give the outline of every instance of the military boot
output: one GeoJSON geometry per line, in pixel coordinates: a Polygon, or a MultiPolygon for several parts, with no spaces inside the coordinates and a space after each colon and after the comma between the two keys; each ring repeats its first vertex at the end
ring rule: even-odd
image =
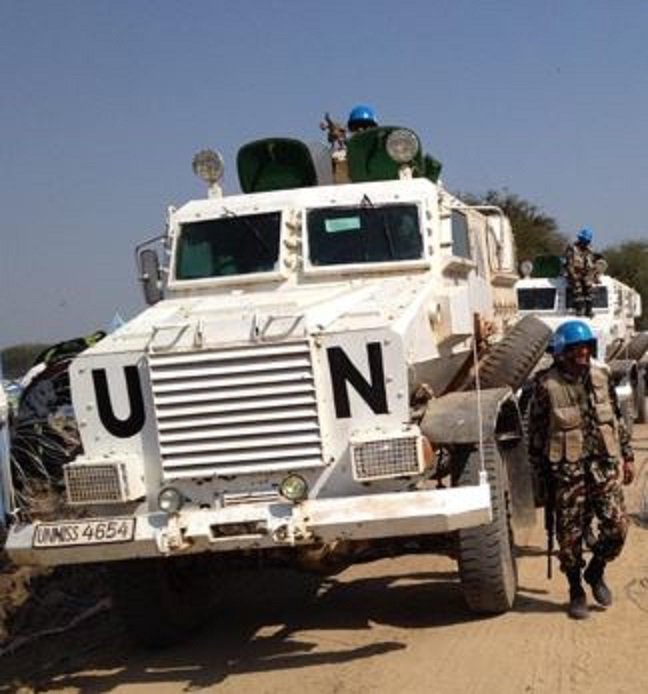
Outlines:
{"type": "Polygon", "coordinates": [[[584,579],[591,587],[593,596],[597,603],[608,608],[612,603],[612,594],[604,579],[605,561],[595,556],[591,560],[584,573],[584,579]]]}
{"type": "Polygon", "coordinates": [[[567,572],[567,576],[569,583],[569,594],[570,600],[568,608],[568,613],[571,618],[576,619],[587,619],[589,616],[589,610],[587,603],[586,595],[581,583],[581,574],[580,569],[573,569],[567,572]]]}

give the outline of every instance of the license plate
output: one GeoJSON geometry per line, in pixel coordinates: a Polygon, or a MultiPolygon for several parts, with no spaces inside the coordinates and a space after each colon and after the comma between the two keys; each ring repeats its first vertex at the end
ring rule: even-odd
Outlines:
{"type": "Polygon", "coordinates": [[[115,519],[96,519],[84,521],[67,521],[40,523],[36,525],[33,537],[33,548],[48,548],[91,545],[128,542],[134,540],[135,518],[117,518],[115,519]]]}

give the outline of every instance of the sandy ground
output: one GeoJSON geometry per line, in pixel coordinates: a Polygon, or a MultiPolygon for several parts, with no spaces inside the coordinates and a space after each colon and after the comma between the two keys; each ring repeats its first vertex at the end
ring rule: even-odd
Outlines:
{"type": "Polygon", "coordinates": [[[639,513],[642,488],[648,493],[648,425],[634,430],[639,474],[635,484],[627,490],[627,503],[634,522],[622,557],[609,567],[609,582],[614,591],[615,605],[607,610],[594,606],[591,619],[580,623],[568,619],[565,613],[566,587],[554,561],[554,579],[547,581],[543,530],[540,522],[525,538],[518,535],[520,587],[517,603],[511,613],[487,619],[475,617],[464,606],[453,560],[442,556],[413,556],[357,566],[322,584],[290,573],[268,572],[252,579],[222,613],[188,643],[164,652],[151,652],[131,645],[111,611],[105,610],[76,629],[39,640],[0,661],[0,690],[13,691],[165,693],[199,691],[274,693],[308,692],[343,693],[385,692],[486,693],[618,694],[648,692],[648,522],[643,528],[639,513]]]}

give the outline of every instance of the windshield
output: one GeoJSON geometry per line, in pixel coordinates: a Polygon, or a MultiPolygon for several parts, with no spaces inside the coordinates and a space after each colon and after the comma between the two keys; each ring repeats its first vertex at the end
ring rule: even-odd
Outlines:
{"type": "Polygon", "coordinates": [[[312,209],[307,212],[307,226],[310,263],[315,266],[361,263],[373,263],[400,260],[421,259],[423,252],[423,240],[420,232],[418,208],[415,204],[400,204],[374,205],[366,198],[366,205],[347,207],[333,207],[312,209]]]}
{"type": "Polygon", "coordinates": [[[553,310],[555,305],[556,289],[552,288],[520,288],[518,291],[518,304],[520,310],[553,310]]]}
{"type": "Polygon", "coordinates": [[[278,267],[281,212],[241,216],[231,213],[227,216],[206,221],[187,223],[182,226],[177,251],[176,278],[180,280],[195,279],[276,271],[278,267]]]}

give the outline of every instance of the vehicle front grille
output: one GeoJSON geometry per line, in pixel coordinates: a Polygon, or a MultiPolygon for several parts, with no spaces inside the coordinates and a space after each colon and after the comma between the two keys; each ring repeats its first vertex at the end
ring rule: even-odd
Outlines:
{"type": "Polygon", "coordinates": [[[257,345],[200,352],[149,355],[149,363],[164,479],[289,470],[323,465],[315,388],[309,345],[305,342],[257,345]]]}
{"type": "Polygon", "coordinates": [[[124,500],[121,481],[122,471],[118,463],[110,463],[98,465],[68,465],[64,467],[64,475],[69,503],[74,504],[115,502],[124,500]]]}
{"type": "Polygon", "coordinates": [[[371,441],[352,445],[351,451],[352,457],[354,478],[359,481],[363,481],[415,475],[422,471],[422,457],[419,451],[418,437],[410,436],[371,441]]]}

